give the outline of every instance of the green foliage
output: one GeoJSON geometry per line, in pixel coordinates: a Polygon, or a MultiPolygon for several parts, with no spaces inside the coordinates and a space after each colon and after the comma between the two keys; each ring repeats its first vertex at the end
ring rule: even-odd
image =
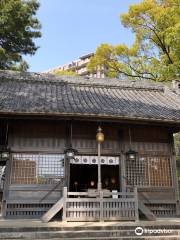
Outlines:
{"type": "Polygon", "coordinates": [[[177,175],[179,182],[180,180],[180,170],[177,170],[177,175]]]}
{"type": "Polygon", "coordinates": [[[174,133],[174,140],[175,148],[177,159],[179,162],[180,160],[180,133],[176,133],[175,135],[174,133]]]}
{"type": "Polygon", "coordinates": [[[40,24],[38,20],[35,16],[37,11],[39,7],[39,3],[35,0],[0,0],[0,69],[7,69],[20,70],[25,71],[28,67],[27,63],[22,59],[22,55],[28,55],[26,54],[34,55],[37,49],[33,40],[34,38],[38,38],[41,36],[40,29],[40,24]]]}
{"type": "Polygon", "coordinates": [[[62,70],[56,69],[58,70],[55,70],[52,72],[53,74],[62,75],[76,76],[78,76],[78,74],[76,72],[68,70],[62,70]]]}
{"type": "Polygon", "coordinates": [[[142,2],[129,7],[128,13],[122,14],[120,18],[123,25],[131,30],[135,35],[135,39],[134,44],[130,47],[125,46],[127,45],[122,44],[114,46],[107,44],[102,44],[97,48],[95,56],[91,60],[88,66],[89,70],[92,71],[96,69],[98,65],[103,66],[107,69],[108,76],[113,77],[120,77],[122,74],[131,78],[148,79],[158,81],[170,81],[180,76],[180,0],[143,0],[142,2]]]}

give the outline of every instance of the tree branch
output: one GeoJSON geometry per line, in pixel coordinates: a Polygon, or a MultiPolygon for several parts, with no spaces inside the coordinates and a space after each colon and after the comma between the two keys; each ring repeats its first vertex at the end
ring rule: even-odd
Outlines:
{"type": "Polygon", "coordinates": [[[131,74],[128,73],[119,69],[120,68],[116,66],[118,65],[112,66],[114,65],[110,65],[110,63],[108,63],[109,65],[109,70],[111,68],[112,69],[120,74],[123,74],[128,77],[139,78],[141,78],[151,80],[157,80],[155,79],[150,77],[137,75],[131,74]]]}
{"type": "Polygon", "coordinates": [[[158,46],[162,49],[162,50],[167,56],[170,63],[171,64],[173,64],[173,60],[172,60],[166,47],[165,43],[163,43],[157,32],[155,27],[149,26],[146,24],[138,24],[138,26],[150,29],[155,35],[157,38],[159,42],[159,44],[154,40],[152,38],[148,38],[150,39],[158,46]]]}

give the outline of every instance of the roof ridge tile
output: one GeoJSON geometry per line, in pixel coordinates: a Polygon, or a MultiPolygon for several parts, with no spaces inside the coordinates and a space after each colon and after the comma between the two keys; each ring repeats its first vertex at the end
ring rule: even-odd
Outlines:
{"type": "Polygon", "coordinates": [[[135,81],[125,78],[127,79],[107,78],[89,78],[88,80],[84,77],[78,76],[74,76],[58,75],[47,73],[41,73],[25,72],[21,72],[5,70],[0,70],[0,80],[4,80],[32,82],[40,82],[40,83],[44,82],[50,84],[52,83],[57,84],[63,84],[90,86],[98,87],[119,88],[123,88],[142,89],[164,91],[164,86],[163,84],[147,81],[141,80],[143,81],[135,81]]]}

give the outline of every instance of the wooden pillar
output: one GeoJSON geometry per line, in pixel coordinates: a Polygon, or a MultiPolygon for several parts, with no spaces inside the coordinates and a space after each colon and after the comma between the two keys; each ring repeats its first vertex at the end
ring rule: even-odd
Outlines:
{"type": "Polygon", "coordinates": [[[139,220],[139,216],[138,205],[138,196],[137,187],[134,187],[135,203],[135,217],[137,222],[139,220]]]}
{"type": "Polygon", "coordinates": [[[120,193],[122,189],[122,185],[121,187],[122,184],[121,181],[122,183],[121,178],[122,180],[121,171],[121,155],[119,155],[119,180],[118,178],[119,182],[119,191],[120,193]]]}
{"type": "Polygon", "coordinates": [[[65,157],[64,164],[65,178],[65,184],[64,184],[66,188],[67,186],[68,191],[69,189],[70,185],[69,187],[70,183],[70,160],[69,159],[65,157]]]}
{"type": "MultiPolygon", "coordinates": [[[[65,157],[64,161],[65,175],[65,188],[66,186],[69,192],[70,178],[70,161],[69,159],[65,157]]],[[[71,122],[69,121],[67,121],[66,124],[66,148],[68,148],[70,144],[70,126],[71,122]]]]}
{"type": "Polygon", "coordinates": [[[126,190],[126,176],[125,161],[126,160],[125,157],[124,153],[125,151],[125,145],[124,130],[120,130],[119,133],[119,140],[120,156],[119,166],[120,176],[120,188],[122,192],[125,192],[126,190]]]}
{"type": "Polygon", "coordinates": [[[67,213],[66,209],[67,201],[67,196],[68,198],[67,193],[67,187],[64,187],[63,190],[63,218],[62,216],[63,221],[66,221],[66,217],[67,213]]]}
{"type": "Polygon", "coordinates": [[[175,197],[176,201],[179,201],[179,187],[177,173],[176,158],[174,143],[173,134],[174,133],[170,132],[169,135],[170,152],[171,158],[171,162],[172,176],[172,180],[173,186],[175,190],[175,197]]]}
{"type": "Polygon", "coordinates": [[[12,154],[10,154],[10,157],[6,164],[5,175],[5,179],[3,189],[2,207],[2,216],[5,217],[6,215],[6,201],[8,197],[9,193],[10,177],[11,173],[12,159],[12,154]]]}
{"type": "Polygon", "coordinates": [[[100,222],[104,221],[103,220],[103,211],[104,213],[103,206],[103,192],[101,189],[99,193],[101,194],[99,194],[100,208],[100,222]]]}
{"type": "Polygon", "coordinates": [[[125,161],[125,155],[122,151],[120,157],[121,155],[121,190],[122,192],[126,192],[126,176],[125,161]]]}

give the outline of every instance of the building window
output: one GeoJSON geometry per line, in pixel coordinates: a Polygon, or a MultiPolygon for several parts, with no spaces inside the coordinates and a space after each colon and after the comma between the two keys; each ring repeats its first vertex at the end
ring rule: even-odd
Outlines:
{"type": "Polygon", "coordinates": [[[168,187],[172,186],[172,179],[171,172],[170,157],[168,156],[157,156],[139,155],[139,157],[134,161],[126,161],[126,171],[127,185],[140,186],[144,187],[148,186],[157,187],[168,187]]]}
{"type": "Polygon", "coordinates": [[[11,184],[57,184],[63,177],[64,179],[64,155],[60,154],[13,154],[12,163],[11,174],[11,178],[10,180],[11,184]]]}

